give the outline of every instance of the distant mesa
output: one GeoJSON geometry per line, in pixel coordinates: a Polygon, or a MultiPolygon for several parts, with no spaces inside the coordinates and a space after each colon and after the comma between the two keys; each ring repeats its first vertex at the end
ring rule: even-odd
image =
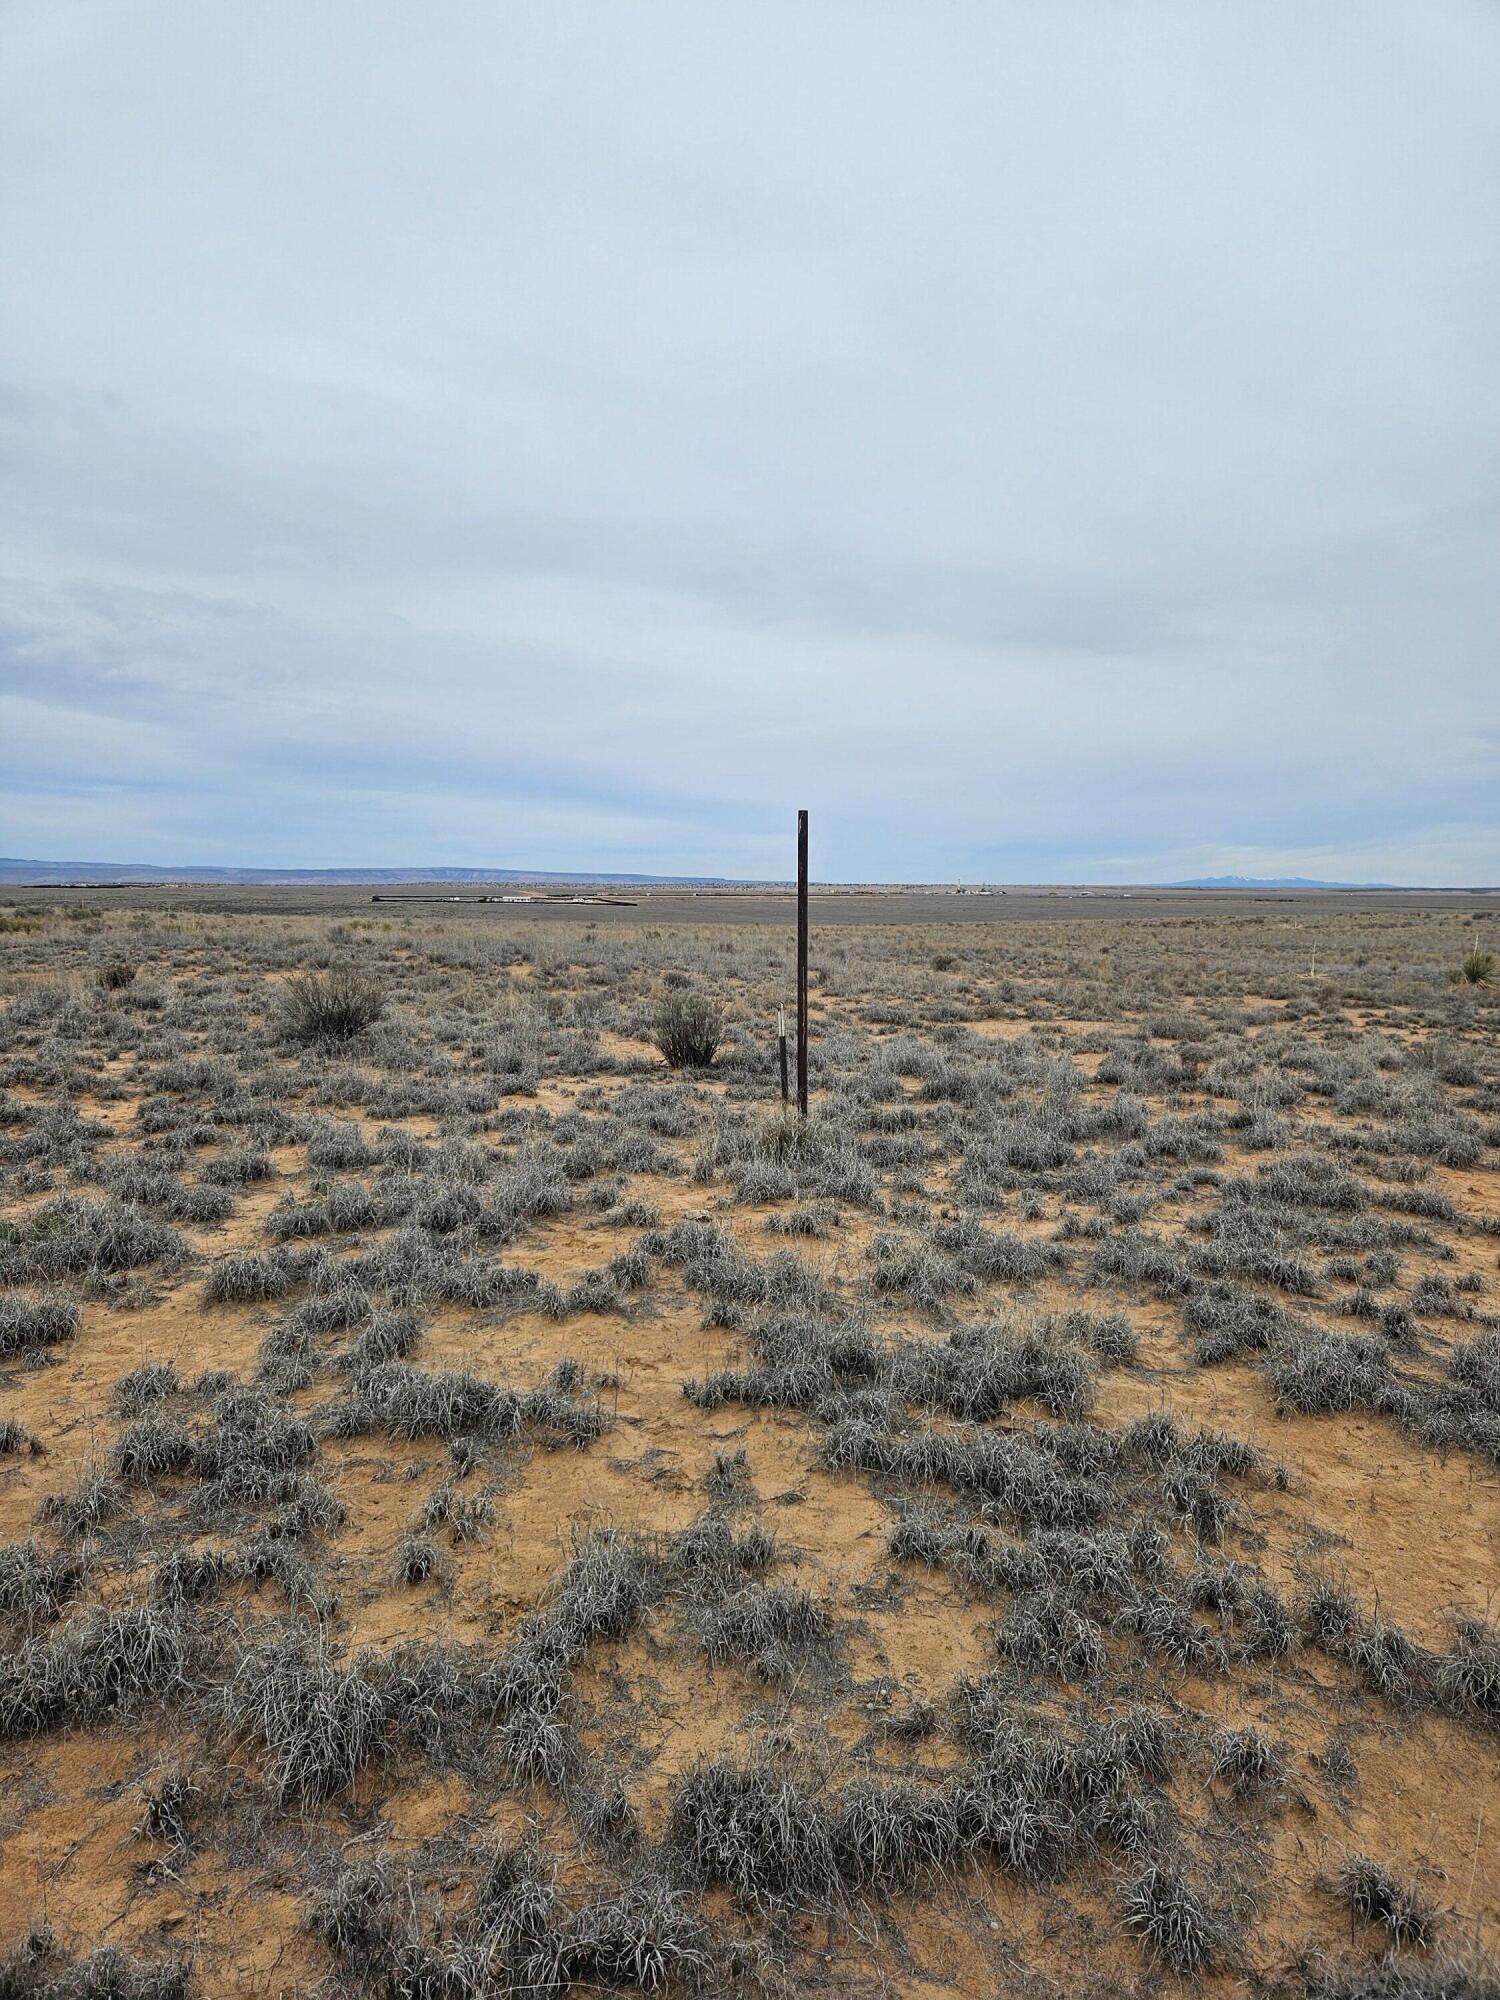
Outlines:
{"type": "Polygon", "coordinates": [[[104,886],[112,884],[274,885],[395,885],[405,883],[505,883],[718,888],[745,886],[728,878],[599,872],[450,867],[376,868],[253,868],[0,858],[0,883],[18,886],[104,886]]]}

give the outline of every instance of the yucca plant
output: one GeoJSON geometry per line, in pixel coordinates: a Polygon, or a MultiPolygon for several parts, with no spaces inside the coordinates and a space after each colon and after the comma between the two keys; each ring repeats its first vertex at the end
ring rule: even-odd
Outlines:
{"type": "Polygon", "coordinates": [[[1485,985],[1492,984],[1500,967],[1500,955],[1493,951],[1476,946],[1460,962],[1449,976],[1454,984],[1485,985]]]}

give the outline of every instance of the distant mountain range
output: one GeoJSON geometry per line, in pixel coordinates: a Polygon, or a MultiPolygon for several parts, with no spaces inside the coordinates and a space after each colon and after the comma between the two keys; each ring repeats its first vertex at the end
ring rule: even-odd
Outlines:
{"type": "Polygon", "coordinates": [[[1338,882],[1299,877],[1253,878],[1235,875],[1193,878],[1162,885],[1173,888],[1196,889],[1292,889],[1315,890],[1360,890],[1391,889],[1398,885],[1366,882],[1360,883],[1338,882]]]}
{"type": "Polygon", "coordinates": [[[744,886],[728,878],[463,867],[306,869],[246,868],[39,860],[0,857],[0,883],[19,885],[191,884],[224,885],[390,885],[402,883],[531,883],[704,888],[744,886]]]}

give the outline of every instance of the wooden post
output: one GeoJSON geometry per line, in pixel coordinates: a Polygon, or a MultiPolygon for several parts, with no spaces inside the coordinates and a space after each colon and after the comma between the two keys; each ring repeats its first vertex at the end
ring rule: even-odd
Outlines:
{"type": "Polygon", "coordinates": [[[797,963],[797,1100],[799,1113],[805,1120],[808,1111],[808,811],[802,808],[798,813],[797,963]]]}
{"type": "Polygon", "coordinates": [[[784,1111],[789,1108],[790,1096],[788,1054],[788,1041],[784,1009],[778,1009],[778,1046],[782,1103],[784,1111]]]}

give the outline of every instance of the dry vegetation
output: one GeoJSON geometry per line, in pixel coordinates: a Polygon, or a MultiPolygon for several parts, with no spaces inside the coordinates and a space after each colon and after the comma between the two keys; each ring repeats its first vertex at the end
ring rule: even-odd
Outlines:
{"type": "Polygon", "coordinates": [[[1500,1928],[1500,1203],[1500,993],[1449,973],[1463,953],[1450,918],[1329,908],[1316,935],[1277,918],[822,931],[816,942],[812,1122],[782,1123],[769,1025],[790,991],[788,936],[751,927],[544,928],[411,915],[360,923],[56,912],[5,924],[0,963],[0,1994],[352,1993],[426,2000],[606,1989],[1048,1996],[1189,1991],[1377,1996],[1491,1995],[1500,1928]],[[675,1069],[653,1043],[682,1029],[675,1069]]]}

